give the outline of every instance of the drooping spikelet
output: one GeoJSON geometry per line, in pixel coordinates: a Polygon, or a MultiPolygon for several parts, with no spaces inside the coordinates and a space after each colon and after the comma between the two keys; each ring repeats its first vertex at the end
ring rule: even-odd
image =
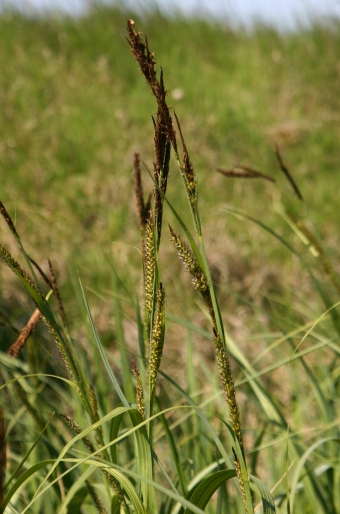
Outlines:
{"type": "Polygon", "coordinates": [[[207,277],[203,269],[202,269],[193,253],[185,242],[175,233],[171,227],[169,227],[170,231],[170,239],[176,248],[185,268],[188,270],[192,278],[192,283],[195,289],[199,291],[208,309],[214,327],[216,328],[216,320],[214,312],[213,305],[209,288],[207,277]]]}
{"type": "Polygon", "coordinates": [[[42,298],[43,298],[40,292],[35,284],[29,275],[22,269],[20,265],[12,256],[4,246],[0,244],[0,261],[6,263],[13,272],[20,278],[27,289],[31,288],[42,298]]]}
{"type": "Polygon", "coordinates": [[[208,288],[208,284],[206,276],[193,253],[189,248],[187,244],[181,239],[181,237],[174,232],[171,226],[169,226],[170,234],[170,239],[178,251],[179,256],[185,267],[188,270],[192,277],[194,288],[201,292],[205,292],[208,288]]]}
{"type": "Polygon", "coordinates": [[[52,336],[55,343],[61,355],[61,357],[70,376],[75,385],[77,391],[84,404],[87,403],[83,393],[86,389],[82,377],[75,360],[74,355],[68,341],[64,341],[61,335],[57,332],[55,328],[49,319],[43,315],[41,317],[47,326],[49,331],[52,336]]]}
{"type": "Polygon", "coordinates": [[[92,485],[86,480],[85,483],[86,483],[86,487],[91,498],[93,503],[95,506],[99,514],[107,514],[107,510],[105,508],[103,503],[100,499],[96,491],[92,485]]]}
{"type": "Polygon", "coordinates": [[[237,401],[233,377],[229,358],[222,341],[216,330],[214,328],[214,344],[218,368],[224,391],[226,395],[228,405],[233,429],[243,452],[243,442],[241,430],[240,417],[237,401]]]}
{"type": "MultiPolygon", "coordinates": [[[[126,503],[120,489],[119,485],[113,476],[104,469],[106,468],[102,468],[101,470],[103,474],[106,478],[110,484],[114,492],[118,497],[120,504],[123,505],[126,503]]],[[[71,418],[67,415],[61,414],[61,416],[70,427],[76,434],[80,434],[82,431],[81,427],[71,418]]],[[[90,451],[92,454],[95,453],[95,449],[92,443],[89,438],[86,436],[81,439],[85,445],[90,451]]]]}
{"type": "Polygon", "coordinates": [[[164,339],[165,317],[164,307],[165,291],[161,283],[157,291],[156,306],[156,310],[152,330],[149,354],[148,364],[149,376],[150,396],[152,396],[156,381],[161,361],[164,339]]]}
{"type": "MultiPolygon", "coordinates": [[[[60,414],[60,415],[71,429],[77,434],[80,434],[82,431],[82,429],[73,419],[66,415],[62,414],[60,414]]],[[[82,440],[85,446],[89,449],[92,454],[95,453],[95,449],[92,443],[88,437],[84,436],[82,440]]]]}
{"type": "Polygon", "coordinates": [[[239,413],[231,368],[229,358],[222,340],[218,332],[211,296],[206,275],[199,264],[196,258],[187,245],[170,227],[170,238],[177,250],[180,258],[192,277],[193,286],[201,293],[203,299],[208,307],[213,326],[214,334],[214,344],[219,372],[220,376],[227,399],[233,428],[240,445],[243,451],[243,446],[239,413]]]}

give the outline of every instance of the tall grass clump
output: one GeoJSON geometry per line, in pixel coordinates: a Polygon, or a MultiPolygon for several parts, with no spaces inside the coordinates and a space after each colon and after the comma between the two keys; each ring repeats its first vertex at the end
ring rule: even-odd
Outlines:
{"type": "MultiPolygon", "coordinates": [[[[287,318],[273,300],[259,314],[268,317],[272,330],[260,336],[269,344],[249,353],[234,341],[226,329],[211,274],[201,223],[198,179],[179,120],[169,107],[162,69],[132,20],[127,21],[127,35],[132,54],[155,99],[157,108],[153,121],[153,170],[144,170],[139,154],[135,153],[133,164],[134,196],[140,228],[142,273],[141,287],[134,297],[125,290],[111,259],[115,332],[119,350],[112,356],[101,342],[82,281],[78,284],[91,333],[85,341],[70,332],[68,325],[69,314],[63,304],[53,263],[48,260],[48,271],[44,271],[26,252],[12,218],[2,202],[0,212],[21,253],[17,260],[5,246],[0,244],[0,260],[13,272],[32,300],[30,320],[16,337],[7,354],[1,352],[0,455],[0,513],[17,512],[183,514],[208,512],[213,513],[340,513],[339,406],[336,399],[339,391],[339,278],[319,237],[308,220],[284,210],[280,213],[318,262],[316,270],[295,247],[263,222],[243,215],[276,238],[302,265],[324,306],[313,318],[312,311],[300,306],[287,318]],[[170,240],[173,251],[189,276],[204,318],[204,328],[186,318],[172,315],[164,270],[162,248],[170,240]],[[186,358],[185,373],[175,373],[164,354],[169,343],[168,331],[173,323],[186,329],[186,335],[176,349],[186,358]],[[166,192],[171,169],[177,162],[187,200],[189,222],[166,192]],[[195,344],[200,338],[214,350],[214,365],[199,357],[195,344]],[[42,321],[54,344],[45,349],[40,348],[35,337],[42,321]],[[126,300],[135,311],[135,331],[127,333],[123,305],[126,300]],[[149,172],[153,192],[145,196],[144,177],[149,172]],[[171,227],[163,222],[167,214],[171,220],[171,227]]],[[[304,210],[304,198],[276,147],[278,163],[299,203],[304,210]]],[[[235,170],[218,170],[226,176],[273,179],[248,167],[235,170]]],[[[182,284],[181,276],[175,276],[175,284],[182,284]]],[[[8,328],[16,329],[5,319],[8,328]]]]}

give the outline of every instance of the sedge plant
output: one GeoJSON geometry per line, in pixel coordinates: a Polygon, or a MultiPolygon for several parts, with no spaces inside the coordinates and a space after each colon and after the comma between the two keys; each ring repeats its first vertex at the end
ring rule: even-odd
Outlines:
{"type": "MultiPolygon", "coordinates": [[[[30,319],[9,349],[9,355],[1,354],[0,453],[0,513],[18,512],[179,514],[228,512],[252,514],[261,510],[266,514],[299,512],[307,497],[323,513],[340,512],[340,496],[336,488],[340,470],[334,448],[339,442],[336,408],[327,395],[328,383],[320,384],[305,357],[308,352],[295,343],[296,334],[310,335],[321,320],[275,335],[271,348],[287,343],[293,350],[289,357],[259,371],[257,366],[266,352],[252,362],[236,344],[225,329],[208,262],[199,209],[198,182],[179,120],[168,105],[163,73],[148,45],[135,30],[134,22],[128,19],[127,34],[131,51],[156,101],[157,111],[154,120],[154,161],[152,174],[153,192],[145,200],[140,156],[135,153],[133,166],[134,194],[142,241],[142,292],[131,300],[136,313],[138,347],[133,360],[124,331],[119,279],[112,264],[116,337],[119,344],[119,366],[114,366],[100,339],[82,283],[80,289],[91,333],[87,348],[91,352],[95,370],[94,374],[79,342],[71,336],[53,265],[50,261],[47,275],[26,252],[12,218],[1,202],[0,211],[21,252],[21,265],[1,243],[0,259],[17,277],[34,302],[30,319]],[[309,444],[296,429],[291,430],[285,411],[279,407],[262,382],[261,376],[294,361],[301,365],[328,433],[309,444]],[[213,392],[208,400],[195,391],[198,383],[189,357],[187,365],[188,391],[162,368],[163,350],[167,343],[166,324],[175,321],[187,329],[187,354],[193,351],[193,337],[199,333],[214,349],[216,374],[201,362],[201,370],[213,392]],[[201,301],[210,327],[204,330],[189,321],[173,317],[167,311],[166,285],[161,272],[161,240],[169,238],[201,301]],[[248,385],[248,393],[264,421],[251,445],[247,445],[243,418],[236,391],[242,383],[248,385]],[[173,152],[182,178],[193,230],[166,195],[173,152]],[[37,359],[39,351],[32,343],[34,334],[43,321],[55,346],[50,349],[49,368],[42,370],[37,359]],[[268,479],[284,485],[283,492],[269,489],[255,474],[260,468],[275,471],[268,479]],[[164,227],[164,206],[172,213],[177,227],[164,227]],[[315,469],[310,459],[315,451],[325,467],[315,469]],[[235,381],[231,359],[236,361],[241,373],[235,381]],[[214,414],[207,408],[212,396],[218,408],[214,414]],[[275,457],[275,448],[280,442],[284,447],[279,458],[275,457]],[[19,358],[26,350],[27,360],[19,358]],[[59,371],[62,362],[65,373],[59,371]]],[[[320,242],[304,224],[293,217],[285,216],[291,226],[317,253],[322,268],[338,295],[340,287],[336,272],[320,242]]],[[[336,306],[310,268],[306,266],[324,302],[335,333],[340,334],[336,306]]],[[[338,356],[337,346],[315,331],[312,352],[326,345],[338,356]]],[[[337,388],[338,368],[333,366],[333,387],[337,388]]],[[[277,233],[262,225],[278,239],[277,233]]]]}

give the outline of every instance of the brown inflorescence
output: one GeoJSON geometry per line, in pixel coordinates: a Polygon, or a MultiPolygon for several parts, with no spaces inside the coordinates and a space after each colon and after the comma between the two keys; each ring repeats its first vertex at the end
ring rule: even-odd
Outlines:
{"type": "Polygon", "coordinates": [[[129,36],[128,42],[131,48],[132,53],[139,65],[141,70],[147,81],[158,103],[158,111],[157,116],[162,122],[158,124],[163,127],[163,131],[176,150],[176,144],[175,133],[168,107],[165,101],[165,98],[167,93],[164,87],[162,71],[158,82],[155,66],[157,63],[153,53],[149,50],[147,38],[145,38],[145,42],[141,41],[140,34],[134,31],[135,22],[130,19],[127,23],[127,29],[129,36]]]}
{"type": "Polygon", "coordinates": [[[12,233],[13,233],[16,239],[19,239],[19,237],[13,222],[5,207],[1,201],[0,202],[0,213],[3,217],[12,233]]]}
{"type": "Polygon", "coordinates": [[[26,343],[28,339],[35,329],[40,320],[41,316],[39,309],[35,309],[31,317],[26,325],[23,329],[15,342],[11,346],[8,351],[9,355],[17,358],[21,350],[26,343]]]}
{"type": "MultiPolygon", "coordinates": [[[[167,91],[165,90],[162,69],[160,72],[160,77],[158,81],[157,77],[157,73],[155,69],[157,62],[153,54],[149,50],[147,38],[143,42],[139,34],[134,31],[134,24],[133,20],[128,20],[127,28],[129,36],[128,40],[132,53],[139,65],[142,73],[143,73],[157,101],[157,115],[154,121],[154,149],[155,153],[154,170],[154,214],[157,239],[157,245],[159,246],[161,235],[163,208],[163,202],[167,187],[171,149],[171,144],[177,153],[177,146],[175,133],[169,107],[166,102],[167,91]]],[[[138,194],[138,202],[137,209],[139,213],[140,222],[142,221],[144,213],[141,208],[140,182],[137,186],[138,194]]],[[[135,166],[139,175],[137,163],[135,161],[135,166]]]]}
{"type": "Polygon", "coordinates": [[[59,313],[64,326],[65,328],[66,324],[66,316],[61,297],[58,285],[56,279],[56,277],[54,269],[50,260],[48,258],[48,262],[51,279],[51,283],[54,294],[57,300],[58,308],[59,313]]]}
{"type": "Polygon", "coordinates": [[[302,195],[292,175],[285,164],[282,158],[280,150],[278,145],[275,143],[274,145],[274,149],[277,160],[281,170],[283,172],[291,186],[295,194],[299,200],[303,202],[304,200],[302,195]]]}
{"type": "Polygon", "coordinates": [[[141,177],[140,160],[139,154],[135,152],[134,157],[133,167],[134,189],[134,196],[137,213],[140,226],[141,230],[143,231],[149,217],[150,204],[151,196],[145,205],[143,194],[143,189],[141,177]]]}
{"type": "Polygon", "coordinates": [[[252,179],[261,178],[268,181],[275,183],[276,180],[269,176],[252,168],[248,166],[241,165],[237,165],[232,169],[228,170],[217,168],[216,171],[223,175],[227,177],[236,178],[241,178],[252,179]]]}

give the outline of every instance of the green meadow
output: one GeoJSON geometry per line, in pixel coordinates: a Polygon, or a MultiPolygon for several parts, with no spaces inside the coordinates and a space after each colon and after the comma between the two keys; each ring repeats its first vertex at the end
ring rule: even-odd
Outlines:
{"type": "Polygon", "coordinates": [[[155,11],[141,16],[112,7],[99,7],[83,17],[47,16],[29,18],[8,10],[0,14],[0,212],[0,388],[0,514],[32,512],[150,514],[219,513],[340,514],[339,405],[340,268],[339,264],[340,118],[340,24],[335,21],[284,34],[259,24],[250,31],[199,19],[167,18],[155,11]],[[151,53],[141,57],[157,75],[142,74],[137,42],[126,32],[127,19],[133,19],[143,41],[146,34],[151,53]],[[36,309],[38,319],[17,355],[12,346],[36,309]],[[162,95],[161,69],[164,75],[165,99],[162,95]],[[136,183],[140,173],[144,194],[136,183]]]}

